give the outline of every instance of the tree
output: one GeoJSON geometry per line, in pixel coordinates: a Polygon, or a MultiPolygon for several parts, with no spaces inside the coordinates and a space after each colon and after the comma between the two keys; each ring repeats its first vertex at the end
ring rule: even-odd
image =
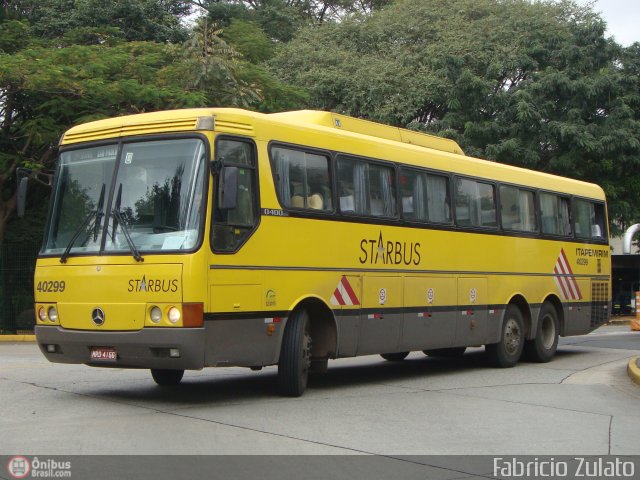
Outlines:
{"type": "Polygon", "coordinates": [[[231,19],[252,20],[259,24],[270,37],[279,41],[290,41],[297,31],[305,25],[339,21],[355,14],[368,14],[381,9],[395,0],[192,0],[192,4],[207,11],[210,18],[218,22],[223,28],[230,23],[231,19]]]}
{"type": "MultiPolygon", "coordinates": [[[[65,44],[64,39],[55,39],[53,47],[41,45],[39,40],[31,38],[23,49],[10,53],[0,53],[0,193],[0,243],[4,237],[6,224],[16,205],[15,174],[17,168],[23,166],[37,169],[50,168],[55,158],[55,147],[61,134],[72,125],[91,120],[130,113],[176,108],[217,105],[244,106],[260,101],[258,92],[239,78],[237,54],[210,30],[204,44],[200,46],[197,34],[188,48],[164,43],[115,41],[94,45],[65,44]]],[[[14,36],[20,28],[0,30],[14,36]]],[[[0,44],[9,43],[0,33],[0,44]]]]}
{"type": "Polygon", "coordinates": [[[247,107],[261,99],[258,85],[248,85],[237,76],[239,54],[220,37],[222,31],[215,26],[208,23],[207,19],[203,17],[193,32],[191,40],[185,45],[185,61],[178,68],[181,77],[186,79],[189,87],[205,94],[212,105],[230,105],[242,107],[247,107]]]}
{"type": "Polygon", "coordinates": [[[640,217],[640,188],[628,188],[640,161],[639,124],[636,112],[638,89],[633,50],[625,50],[604,36],[605,24],[589,7],[580,7],[571,1],[530,3],[522,0],[458,0],[453,10],[447,0],[398,0],[380,12],[317,28],[305,28],[289,44],[281,45],[271,65],[281,80],[296,85],[308,85],[312,107],[328,109],[453,138],[471,155],[601,183],[610,198],[609,212],[615,226],[640,217]]]}
{"type": "Polygon", "coordinates": [[[63,37],[69,31],[79,28],[104,28],[111,27],[119,29],[121,38],[128,41],[148,41],[180,43],[187,40],[189,33],[186,27],[179,21],[191,12],[190,2],[181,0],[121,0],[115,1],[93,0],[48,0],[44,2],[40,0],[10,0],[5,2],[7,15],[28,21],[31,25],[34,37],[52,39],[63,37]]]}

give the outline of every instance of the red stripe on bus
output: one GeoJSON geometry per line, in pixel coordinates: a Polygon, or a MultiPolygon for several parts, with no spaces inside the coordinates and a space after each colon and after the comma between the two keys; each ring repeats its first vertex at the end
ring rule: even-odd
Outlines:
{"type": "Polygon", "coordinates": [[[343,286],[353,305],[359,305],[359,300],[346,277],[342,277],[342,278],[341,282],[343,286]]]}
{"type": "MultiPolygon", "coordinates": [[[[560,287],[565,298],[565,299],[569,299],[570,297],[567,293],[564,282],[564,278],[560,276],[557,276],[556,278],[560,287]]],[[[557,264],[554,269],[554,273],[559,274],[560,274],[559,269],[557,264]]]]}
{"type": "Polygon", "coordinates": [[[337,288],[336,289],[334,292],[334,295],[339,305],[345,305],[345,302],[342,296],[337,288]]]}

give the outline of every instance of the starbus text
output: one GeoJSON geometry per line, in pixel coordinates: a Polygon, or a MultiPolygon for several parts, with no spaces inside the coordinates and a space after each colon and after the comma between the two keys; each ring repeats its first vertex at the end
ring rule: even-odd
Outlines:
{"type": "Polygon", "coordinates": [[[371,239],[362,239],[360,243],[361,254],[358,261],[362,264],[387,265],[419,265],[421,261],[420,246],[420,242],[415,242],[384,241],[381,233],[377,240],[371,239]]]}

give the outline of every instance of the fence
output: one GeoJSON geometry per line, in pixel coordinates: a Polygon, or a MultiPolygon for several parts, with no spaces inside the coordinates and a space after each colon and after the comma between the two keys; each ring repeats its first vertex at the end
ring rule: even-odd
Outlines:
{"type": "Polygon", "coordinates": [[[31,243],[13,244],[5,242],[0,248],[0,334],[31,332],[35,323],[33,287],[33,279],[37,255],[41,244],[31,243]]]}

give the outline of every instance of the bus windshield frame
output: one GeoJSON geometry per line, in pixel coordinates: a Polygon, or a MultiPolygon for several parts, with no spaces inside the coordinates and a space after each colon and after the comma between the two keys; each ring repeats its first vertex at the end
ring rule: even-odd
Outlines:
{"type": "Polygon", "coordinates": [[[160,136],[131,138],[75,146],[61,151],[58,161],[52,200],[40,256],[60,256],[63,263],[69,255],[132,255],[137,259],[142,254],[188,253],[198,250],[203,243],[208,177],[209,142],[203,135],[160,136]]]}

